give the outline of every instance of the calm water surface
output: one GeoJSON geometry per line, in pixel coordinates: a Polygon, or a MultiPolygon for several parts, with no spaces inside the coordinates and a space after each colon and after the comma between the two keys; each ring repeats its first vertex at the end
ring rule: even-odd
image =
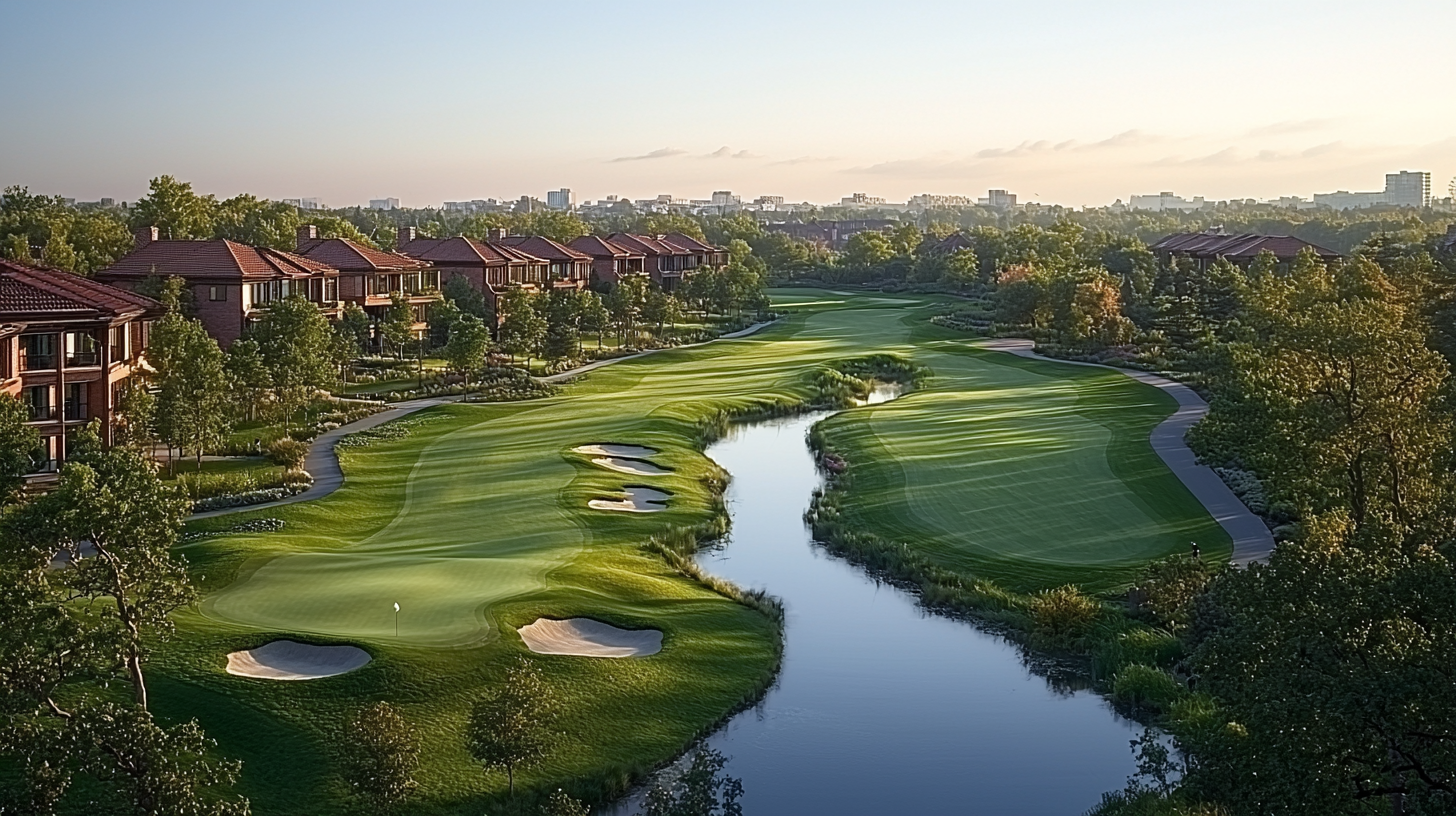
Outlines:
{"type": "Polygon", "coordinates": [[[1060,693],[1026,668],[1014,647],[967,624],[925,614],[907,593],[877,583],[858,568],[832,558],[813,545],[802,515],[820,478],[804,439],[807,429],[825,414],[741,426],[706,452],[734,477],[727,496],[734,528],[725,548],[702,556],[705,567],[746,587],[763,587],[784,600],[788,611],[785,663],[779,681],[760,706],[736,717],[708,743],[730,757],[729,773],[743,779],[748,816],[935,814],[1016,814],[1020,816],[1076,816],[1094,804],[1104,791],[1120,788],[1134,768],[1128,744],[1140,728],[1120,718],[1094,693],[1060,693]]]}

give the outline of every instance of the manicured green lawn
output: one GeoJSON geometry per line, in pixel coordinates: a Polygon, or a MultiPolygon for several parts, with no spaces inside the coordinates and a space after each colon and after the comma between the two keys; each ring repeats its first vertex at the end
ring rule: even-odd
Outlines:
{"type": "Polygon", "coordinates": [[[1127,584],[1139,566],[1161,556],[1186,551],[1193,540],[1215,559],[1228,556],[1231,546],[1226,534],[1164,466],[1147,442],[1150,431],[1176,408],[1173,398],[1115,372],[1022,359],[1004,353],[976,350],[953,332],[927,325],[914,330],[920,341],[915,359],[935,372],[927,387],[894,402],[833,417],[824,428],[829,441],[855,466],[854,488],[846,507],[850,524],[917,547],[943,567],[992,579],[1012,590],[1033,591],[1069,582],[1099,592],[1127,584]]]}
{"type": "Polygon", "coordinates": [[[209,537],[184,549],[207,596],[197,608],[178,616],[178,634],[157,658],[159,708],[170,716],[200,716],[225,753],[246,758],[244,790],[255,797],[258,813],[336,813],[347,809],[330,751],[350,713],[379,698],[398,702],[423,733],[425,769],[412,813],[509,813],[504,777],[472,768],[460,731],[470,704],[525,650],[515,630],[539,616],[591,616],[624,626],[660,628],[665,634],[663,653],[634,661],[534,656],[563,699],[562,742],[541,768],[517,776],[524,799],[564,783],[581,796],[622,785],[630,774],[665,760],[772,678],[778,635],[767,619],[678,576],[638,546],[654,532],[711,519],[719,470],[696,449],[699,423],[719,411],[804,399],[810,370],[836,360],[881,351],[909,354],[936,373],[926,389],[886,406],[852,412],[832,420],[831,433],[857,469],[855,513],[867,528],[923,547],[947,564],[1027,589],[1073,579],[1101,587],[1125,579],[1133,565],[1198,541],[1213,555],[1221,546],[1208,519],[1147,448],[1147,431],[1171,409],[1157,392],[1119,376],[976,351],[959,335],[927,325],[923,298],[868,296],[797,289],[775,294],[798,305],[793,316],[754,337],[665,352],[607,367],[545,401],[434,408],[408,437],[343,451],[347,485],[325,500],[198,522],[195,529],[225,530],[248,518],[275,517],[287,522],[283,532],[209,537]],[[291,683],[236,679],[223,672],[226,653],[283,636],[362,645],[375,659],[365,669],[333,679],[291,683]],[[655,447],[667,476],[627,476],[594,466],[570,448],[598,441],[655,447]],[[588,510],[587,502],[633,483],[672,493],[667,512],[639,515],[588,510]],[[393,608],[402,606],[396,638],[393,608]]]}

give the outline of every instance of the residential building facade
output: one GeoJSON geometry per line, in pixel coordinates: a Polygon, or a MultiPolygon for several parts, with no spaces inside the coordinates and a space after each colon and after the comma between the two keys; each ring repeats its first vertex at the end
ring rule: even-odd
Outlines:
{"type": "Polygon", "coordinates": [[[124,383],[142,368],[152,322],[163,314],[162,306],[148,298],[63,271],[36,268],[0,259],[0,392],[19,398],[29,411],[29,423],[42,438],[42,461],[36,464],[41,472],[52,471],[65,458],[68,435],[93,420],[99,420],[103,442],[112,443],[117,407],[124,383]]]}
{"type": "Polygon", "coordinates": [[[338,289],[338,271],[330,266],[296,254],[262,247],[254,247],[223,239],[205,240],[159,240],[156,227],[137,230],[136,250],[95,275],[98,281],[131,291],[152,276],[183,278],[192,297],[196,316],[224,348],[240,337],[270,303],[299,294],[316,304],[325,316],[335,320],[341,312],[338,289]]]}
{"type": "MultiPolygon", "coordinates": [[[[376,327],[384,320],[396,297],[401,297],[410,305],[414,318],[413,333],[418,339],[427,331],[430,305],[440,300],[441,272],[430,263],[395,252],[377,250],[343,238],[319,238],[316,226],[306,225],[298,228],[297,255],[337,270],[337,298],[342,303],[355,303],[363,309],[376,327]]],[[[379,333],[375,331],[374,336],[378,350],[379,333]]]]}
{"type": "Polygon", "coordinates": [[[507,235],[504,230],[492,230],[484,241],[461,236],[443,239],[420,237],[414,227],[400,227],[395,250],[409,257],[427,262],[441,273],[442,282],[456,275],[463,276],[492,302],[508,287],[514,285],[537,291],[555,288],[584,289],[590,283],[593,258],[556,242],[543,239],[507,235]]]}

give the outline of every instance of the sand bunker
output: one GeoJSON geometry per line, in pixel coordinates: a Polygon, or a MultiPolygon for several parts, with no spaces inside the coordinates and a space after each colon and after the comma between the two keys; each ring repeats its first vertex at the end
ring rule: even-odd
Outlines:
{"type": "Polygon", "coordinates": [[[663,511],[671,494],[662,491],[640,486],[627,486],[623,491],[627,497],[623,499],[593,499],[589,501],[589,507],[600,510],[643,513],[663,511]]]}
{"type": "Polygon", "coordinates": [[[370,656],[363,650],[353,646],[322,646],[300,643],[289,640],[277,640],[254,649],[230,653],[226,669],[229,674],[247,677],[277,680],[305,680],[336,676],[358,669],[370,662],[370,656]]]}
{"type": "Polygon", "coordinates": [[[651,476],[664,475],[671,472],[652,463],[640,460],[610,457],[599,457],[591,459],[594,464],[617,472],[635,475],[651,476]]]}
{"type": "Polygon", "coordinates": [[[657,453],[656,449],[640,446],[616,444],[593,444],[580,446],[573,449],[576,453],[594,456],[635,458],[639,459],[649,457],[657,453]]]}
{"type": "Polygon", "coordinates": [[[518,630],[522,639],[534,653],[615,658],[646,656],[658,653],[661,649],[662,633],[657,630],[624,630],[596,620],[581,618],[558,620],[542,618],[518,630]]]}

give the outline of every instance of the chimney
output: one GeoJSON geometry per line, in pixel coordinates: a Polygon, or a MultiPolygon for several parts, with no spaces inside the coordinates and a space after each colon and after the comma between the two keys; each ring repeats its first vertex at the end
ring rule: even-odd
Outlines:
{"type": "Polygon", "coordinates": [[[159,228],[154,226],[140,228],[134,231],[135,247],[139,249],[148,244],[159,240],[159,228]]]}
{"type": "Polygon", "coordinates": [[[300,251],[304,248],[304,244],[309,241],[318,239],[318,231],[316,225],[310,225],[298,226],[297,235],[297,247],[300,251]]]}
{"type": "Polygon", "coordinates": [[[490,241],[503,241],[508,235],[508,230],[505,228],[492,228],[487,231],[487,239],[490,241]]]}
{"type": "Polygon", "coordinates": [[[416,240],[417,234],[416,228],[412,226],[402,226],[397,228],[396,250],[402,250],[405,245],[416,240]]]}

